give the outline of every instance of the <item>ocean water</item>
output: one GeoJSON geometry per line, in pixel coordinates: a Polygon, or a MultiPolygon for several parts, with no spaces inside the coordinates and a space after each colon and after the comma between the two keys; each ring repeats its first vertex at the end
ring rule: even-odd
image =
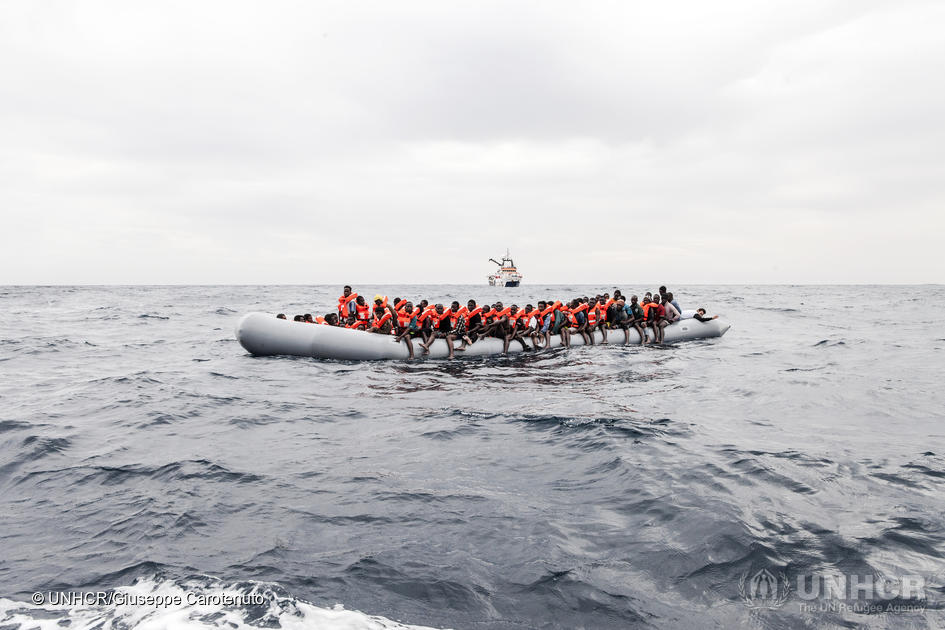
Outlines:
{"type": "MultiPolygon", "coordinates": [[[[945,626],[945,386],[945,287],[671,286],[684,309],[702,305],[734,325],[723,338],[661,347],[583,347],[512,357],[362,364],[248,355],[233,338],[236,320],[248,310],[320,314],[333,308],[339,287],[0,287],[0,628],[257,627],[314,628],[640,628],[823,627],[932,628],[945,626]],[[180,605],[128,604],[127,595],[184,599],[180,605]],[[63,599],[66,593],[126,595],[126,602],[63,599]],[[220,594],[253,596],[251,604],[207,601],[220,594]],[[870,584],[851,596],[841,580],[870,584]]],[[[529,302],[614,289],[607,287],[356,286],[356,290],[415,298],[529,302]]],[[[654,288],[627,283],[626,294],[654,288]]]]}

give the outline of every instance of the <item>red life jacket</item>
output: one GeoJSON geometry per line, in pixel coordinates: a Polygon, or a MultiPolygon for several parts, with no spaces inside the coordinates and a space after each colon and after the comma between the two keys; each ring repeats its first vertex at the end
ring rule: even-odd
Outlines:
{"type": "Polygon", "coordinates": [[[402,311],[398,312],[398,325],[402,328],[406,328],[409,324],[412,319],[418,315],[415,309],[412,313],[407,313],[402,311]]]}
{"type": "Polygon", "coordinates": [[[317,324],[328,325],[328,323],[325,319],[324,317],[318,316],[314,319],[317,324]]]}
{"type": "Polygon", "coordinates": [[[356,304],[356,311],[358,320],[366,322],[370,320],[371,314],[371,307],[365,304],[365,305],[356,304]]]}
{"type": "Polygon", "coordinates": [[[592,327],[596,326],[599,312],[595,304],[595,308],[588,308],[587,313],[587,317],[588,325],[592,327]]]}

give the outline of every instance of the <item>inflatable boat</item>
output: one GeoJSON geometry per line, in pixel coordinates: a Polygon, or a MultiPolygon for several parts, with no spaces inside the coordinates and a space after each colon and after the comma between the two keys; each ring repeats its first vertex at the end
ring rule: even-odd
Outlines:
{"type": "MultiPolygon", "coordinates": [[[[353,329],[279,319],[273,314],[254,312],[242,317],[236,327],[236,336],[240,344],[250,353],[257,356],[288,355],[341,360],[365,360],[408,359],[409,353],[405,342],[397,341],[393,335],[385,335],[353,329]]],[[[717,319],[705,322],[686,317],[665,327],[664,343],[721,337],[731,326],[717,319]]],[[[496,338],[484,338],[478,340],[464,351],[455,353],[455,357],[496,355],[502,353],[503,341],[496,338]]],[[[427,358],[446,358],[449,352],[445,339],[438,339],[431,346],[427,358]]],[[[623,344],[625,335],[621,329],[611,329],[608,335],[609,342],[614,345],[623,344]]],[[[513,341],[509,347],[509,353],[523,352],[520,342],[513,341]]],[[[640,343],[639,333],[630,328],[630,344],[640,343]]],[[[560,335],[552,335],[550,344],[552,348],[562,346],[560,335]]],[[[580,335],[571,335],[571,346],[584,345],[580,335]]],[[[421,357],[420,340],[415,338],[413,342],[416,357],[421,357]]],[[[603,333],[595,331],[595,343],[601,343],[603,333]]],[[[647,330],[648,339],[652,340],[652,331],[647,330]]],[[[455,348],[462,343],[455,342],[455,348]]],[[[532,344],[527,340],[530,349],[532,344]]]]}

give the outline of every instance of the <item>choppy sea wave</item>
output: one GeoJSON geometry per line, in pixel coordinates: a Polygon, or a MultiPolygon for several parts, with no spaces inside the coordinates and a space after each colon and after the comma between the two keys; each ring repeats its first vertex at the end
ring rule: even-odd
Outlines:
{"type": "MultiPolygon", "coordinates": [[[[941,379],[945,348],[939,322],[945,299],[943,287],[909,288],[921,298],[903,319],[895,287],[673,287],[684,308],[703,306],[735,325],[723,338],[661,347],[581,347],[522,356],[357,364],[286,357],[252,358],[234,341],[232,328],[243,312],[323,313],[335,302],[337,287],[8,287],[0,289],[0,402],[0,627],[114,628],[187,626],[224,627],[400,628],[415,625],[462,628],[755,627],[942,627],[945,596],[945,436],[941,379]],[[32,603],[35,592],[159,595],[261,594],[263,604],[189,604],[173,607],[32,603]],[[802,587],[839,577],[900,586],[881,601],[899,607],[882,613],[821,592],[805,600],[802,587]],[[921,597],[901,585],[921,580],[921,597]]],[[[610,290],[614,287],[523,287],[513,290],[456,286],[365,287],[367,291],[418,298],[528,301],[610,290]]]]}

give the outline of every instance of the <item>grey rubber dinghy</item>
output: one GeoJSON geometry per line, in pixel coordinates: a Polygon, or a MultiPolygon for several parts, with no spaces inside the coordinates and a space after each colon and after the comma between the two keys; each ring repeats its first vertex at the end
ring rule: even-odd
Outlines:
{"type": "MultiPolygon", "coordinates": [[[[384,335],[353,329],[279,319],[273,314],[254,312],[242,317],[236,327],[236,336],[240,344],[250,353],[257,356],[286,355],[342,360],[386,360],[407,359],[409,354],[406,344],[397,340],[393,335],[384,335]]],[[[686,317],[664,328],[664,344],[722,336],[731,326],[717,319],[705,322],[686,317]]],[[[481,338],[457,356],[485,356],[502,354],[503,341],[496,338],[481,338]]],[[[438,339],[431,346],[427,358],[445,358],[449,355],[445,339],[438,339]]],[[[609,332],[609,342],[616,345],[624,342],[623,330],[614,329],[609,332]]],[[[630,344],[640,343],[640,338],[635,329],[630,328],[630,344]]],[[[560,335],[551,335],[550,348],[561,347],[560,335]]],[[[523,352],[521,344],[514,342],[509,346],[509,353],[523,352]]],[[[571,346],[584,345],[580,335],[571,335],[571,346]]],[[[603,334],[598,330],[595,334],[595,344],[599,344],[603,334]]],[[[652,341],[652,330],[647,330],[648,338],[652,341]]],[[[418,348],[415,356],[421,356],[418,348]]]]}

